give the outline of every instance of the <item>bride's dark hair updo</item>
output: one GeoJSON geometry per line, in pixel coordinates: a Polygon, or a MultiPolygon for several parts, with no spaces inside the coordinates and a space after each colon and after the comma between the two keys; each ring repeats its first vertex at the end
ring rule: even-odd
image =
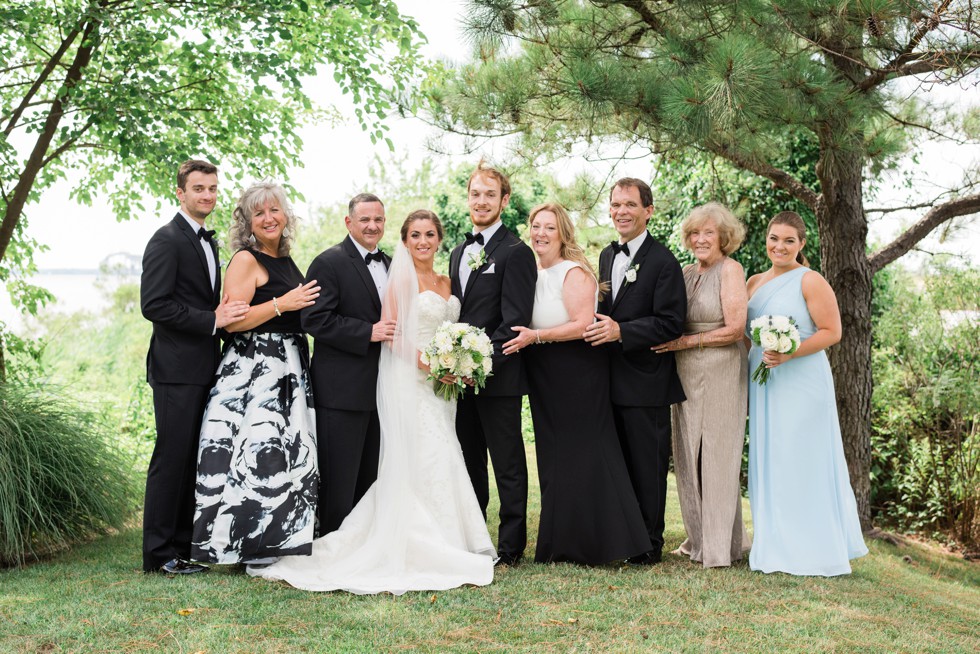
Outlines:
{"type": "Polygon", "coordinates": [[[773,225],[785,225],[796,229],[801,244],[801,248],[796,257],[796,261],[804,266],[809,267],[809,263],[803,252],[802,247],[806,240],[806,226],[802,218],[796,212],[790,211],[783,211],[774,216],[770,221],[767,227],[767,236],[773,225]]]}
{"type": "Polygon", "coordinates": [[[421,220],[429,220],[434,223],[439,240],[442,241],[444,237],[444,231],[442,223],[436,214],[429,210],[423,209],[419,209],[410,213],[401,226],[400,234],[403,244],[407,239],[408,233],[411,223],[421,220]]]}

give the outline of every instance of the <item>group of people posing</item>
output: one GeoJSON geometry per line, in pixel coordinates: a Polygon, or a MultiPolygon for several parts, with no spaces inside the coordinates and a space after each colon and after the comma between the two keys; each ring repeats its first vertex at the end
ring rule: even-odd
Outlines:
{"type": "Polygon", "coordinates": [[[491,583],[494,565],[518,565],[527,544],[528,473],[521,427],[522,396],[529,395],[542,499],[535,562],[657,564],[662,558],[668,467],[672,452],[687,538],[678,551],[707,567],[727,566],[750,550],[741,514],[739,475],[747,409],[750,414],[749,488],[755,539],[749,560],[752,569],[812,575],[846,574],[850,560],[866,553],[846,468],[826,348],[840,340],[840,318],[832,288],[805,264],[805,224],[792,212],[777,214],[767,229],[770,269],[745,281],[742,267],[729,256],[742,242],[745,230],[728,209],[714,202],[698,208],[681,223],[683,242],[697,261],[682,270],[672,253],[646,231],[654,208],[650,187],[640,179],[622,178],[611,189],[608,209],[619,238],[601,252],[597,273],[576,241],[573,223],[563,206],[548,202],[530,210],[526,243],[500,222],[512,190],[504,173],[480,163],[466,186],[472,230],[451,252],[448,277],[437,273],[433,264],[445,236],[439,218],[429,210],[415,210],[403,221],[393,257],[377,248],[387,224],[381,199],[365,192],[352,198],[344,221],[350,236],[317,256],[304,277],[289,256],[294,216],[281,186],[264,181],[245,189],[234,211],[230,259],[223,288],[216,244],[204,221],[216,205],[217,169],[207,161],[191,160],[177,174],[178,215],[151,238],[143,258],[142,314],[154,324],[146,368],[153,395],[158,436],[146,480],[143,570],[185,575],[208,570],[204,562],[247,565],[248,573],[311,590],[368,593],[431,590],[491,583]],[[420,353],[444,321],[467,323],[485,330],[493,345],[493,371],[484,388],[467,390],[457,402],[438,397],[420,353]],[[792,356],[746,347],[746,322],[766,313],[792,316],[799,325],[802,343],[792,356]],[[490,462],[500,503],[497,547],[486,529],[490,462]],[[767,385],[749,384],[748,367],[762,362],[773,371],[767,385]]]}

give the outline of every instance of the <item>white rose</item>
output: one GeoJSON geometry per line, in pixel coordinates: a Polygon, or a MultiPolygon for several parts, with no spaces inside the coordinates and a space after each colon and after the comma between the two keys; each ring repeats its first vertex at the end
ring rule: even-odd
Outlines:
{"type": "Polygon", "coordinates": [[[791,326],[787,333],[789,337],[794,343],[799,344],[800,340],[799,330],[795,326],[791,326]]]}
{"type": "Polygon", "coordinates": [[[792,349],[792,341],[788,336],[784,335],[780,335],[778,339],[778,352],[783,353],[789,353],[792,349]]]}
{"type": "Polygon", "coordinates": [[[625,271],[625,282],[632,283],[636,281],[636,275],[637,277],[636,269],[632,268],[625,271]]]}
{"type": "Polygon", "coordinates": [[[446,354],[444,353],[439,356],[438,360],[440,368],[448,370],[452,370],[456,362],[455,358],[450,354],[446,354]]]}
{"type": "Polygon", "coordinates": [[[779,343],[779,339],[778,335],[771,331],[765,330],[760,333],[760,345],[765,350],[777,350],[779,343]]]}
{"type": "Polygon", "coordinates": [[[788,317],[780,315],[772,316],[772,324],[774,328],[778,331],[782,332],[786,332],[790,328],[791,324],[788,317]]]}
{"type": "Polygon", "coordinates": [[[492,359],[488,357],[482,361],[481,366],[484,374],[488,375],[492,370],[492,359]]]}
{"type": "Polygon", "coordinates": [[[430,361],[429,355],[427,351],[422,351],[420,354],[420,360],[423,364],[428,365],[429,365],[430,361]]]}
{"type": "Polygon", "coordinates": [[[760,329],[766,326],[768,322],[768,316],[761,316],[751,321],[750,325],[750,329],[760,329]]]}
{"type": "Polygon", "coordinates": [[[462,376],[471,377],[475,369],[475,363],[472,358],[467,356],[463,358],[459,365],[459,371],[462,376]]]}
{"type": "Polygon", "coordinates": [[[472,333],[468,333],[463,336],[461,343],[463,348],[470,351],[479,351],[481,344],[478,335],[472,333]]]}

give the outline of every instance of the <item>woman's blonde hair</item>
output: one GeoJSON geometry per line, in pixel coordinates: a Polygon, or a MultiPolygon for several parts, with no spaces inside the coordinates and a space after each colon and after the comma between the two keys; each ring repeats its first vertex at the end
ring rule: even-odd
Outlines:
{"type": "Polygon", "coordinates": [[[680,226],[683,247],[688,250],[692,250],[689,240],[691,232],[702,227],[708,220],[714,220],[718,231],[720,251],[727,257],[738,249],[745,238],[746,230],[741,221],[723,204],[716,202],[710,202],[694,208],[682,222],[680,226]]]}

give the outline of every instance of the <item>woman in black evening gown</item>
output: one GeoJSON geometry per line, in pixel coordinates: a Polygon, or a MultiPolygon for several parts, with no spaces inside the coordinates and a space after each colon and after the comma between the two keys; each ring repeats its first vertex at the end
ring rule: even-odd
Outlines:
{"type": "Polygon", "coordinates": [[[288,254],[292,214],[281,186],[263,181],[245,190],[235,209],[231,245],[236,251],[227,268],[225,290],[230,299],[248,301],[251,308],[243,319],[226,327],[231,332],[205,412],[200,438],[192,551],[193,559],[221,563],[266,563],[286,554],[310,554],[314,531],[318,481],[314,411],[308,373],[309,359],[307,340],[301,329],[299,310],[312,304],[320,291],[315,280],[304,284],[304,277],[288,254]]]}
{"type": "Polygon", "coordinates": [[[636,556],[649,550],[649,539],[616,433],[609,393],[608,358],[603,348],[594,347],[582,340],[586,326],[593,322],[598,294],[597,277],[574,238],[574,227],[564,208],[554,203],[534,207],[529,218],[531,245],[538,257],[539,267],[531,326],[515,328],[519,335],[504,345],[505,355],[524,349],[541,489],[541,514],[535,561],[540,562],[573,562],[597,565],[636,556]]]}

